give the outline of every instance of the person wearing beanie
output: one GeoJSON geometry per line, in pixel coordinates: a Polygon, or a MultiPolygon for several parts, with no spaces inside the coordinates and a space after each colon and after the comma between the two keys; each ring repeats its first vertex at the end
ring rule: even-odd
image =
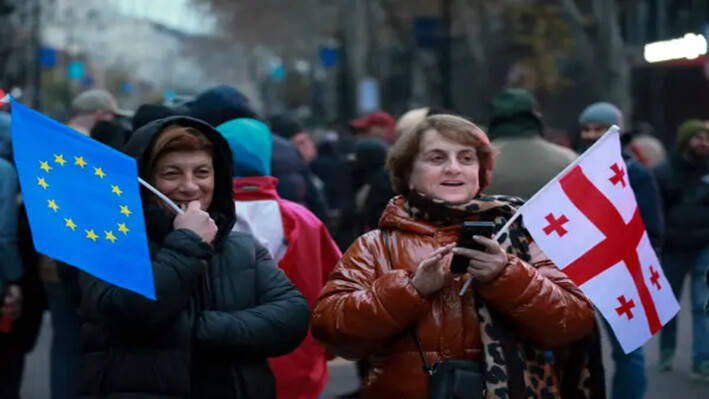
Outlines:
{"type": "Polygon", "coordinates": [[[624,123],[622,111],[618,107],[611,103],[607,102],[598,102],[590,105],[583,110],[579,117],[579,125],[582,127],[581,132],[581,139],[584,150],[589,147],[604,135],[610,127],[614,125],[618,126],[622,133],[624,127],[624,123]]]}
{"type": "MultiPolygon", "coordinates": [[[[709,295],[709,288],[704,283],[704,277],[709,271],[709,128],[703,121],[696,119],[687,121],[680,125],[676,134],[675,149],[670,155],[666,163],[657,167],[655,172],[659,182],[664,203],[664,208],[667,224],[666,240],[663,249],[663,267],[668,280],[676,296],[681,297],[684,280],[689,276],[691,283],[691,291],[693,326],[693,355],[692,378],[709,382],[709,333],[707,329],[709,317],[703,310],[703,305],[709,295]]],[[[674,358],[677,339],[677,317],[664,326],[660,334],[660,368],[667,371],[673,368],[674,358]]]]}
{"type": "MultiPolygon", "coordinates": [[[[630,156],[629,152],[624,148],[623,155],[630,185],[633,191],[651,243],[658,255],[661,249],[664,230],[664,219],[662,213],[660,195],[655,178],[648,168],[630,156]]],[[[612,354],[615,365],[615,371],[612,384],[612,399],[641,399],[645,397],[647,385],[644,351],[640,348],[626,355],[615,337],[611,332],[612,342],[612,354]]],[[[624,119],[622,111],[614,104],[607,102],[598,102],[590,105],[581,112],[579,118],[581,145],[582,150],[587,149],[603,136],[613,125],[618,126],[622,133],[624,126],[624,119]]]]}
{"type": "MultiPolygon", "coordinates": [[[[251,234],[269,251],[280,267],[305,297],[312,308],[329,274],[341,257],[341,253],[321,221],[305,207],[281,198],[276,191],[277,179],[271,176],[271,163],[273,136],[265,124],[257,120],[241,118],[218,125],[217,129],[227,141],[232,151],[234,163],[233,180],[233,194],[236,212],[236,223],[233,230],[251,234]]],[[[277,395],[278,399],[311,399],[320,395],[328,381],[327,355],[324,347],[309,334],[304,341],[293,353],[268,360],[276,378],[277,395]]]]}
{"type": "Polygon", "coordinates": [[[233,119],[244,118],[260,119],[258,114],[251,106],[249,100],[245,95],[235,88],[227,85],[220,85],[209,89],[199,95],[191,102],[187,106],[189,112],[189,116],[202,120],[213,126],[218,126],[233,119]]]}
{"type": "Polygon", "coordinates": [[[489,128],[489,136],[494,146],[499,152],[496,164],[493,170],[494,178],[488,190],[491,192],[529,199],[547,183],[578,157],[572,150],[550,142],[543,137],[543,124],[533,95],[528,91],[520,89],[507,89],[497,95],[493,101],[493,110],[489,128]],[[524,167],[520,167],[520,159],[524,159],[524,167]]]}

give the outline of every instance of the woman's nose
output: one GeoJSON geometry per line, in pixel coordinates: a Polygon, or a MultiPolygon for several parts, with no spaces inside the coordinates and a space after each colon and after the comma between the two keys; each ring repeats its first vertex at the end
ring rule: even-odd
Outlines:
{"type": "Polygon", "coordinates": [[[451,173],[459,173],[462,169],[462,168],[459,162],[454,157],[447,162],[445,171],[451,173]]]}
{"type": "Polygon", "coordinates": [[[195,191],[199,189],[199,187],[195,178],[191,176],[187,176],[183,181],[182,187],[183,191],[187,192],[191,192],[195,191]]]}

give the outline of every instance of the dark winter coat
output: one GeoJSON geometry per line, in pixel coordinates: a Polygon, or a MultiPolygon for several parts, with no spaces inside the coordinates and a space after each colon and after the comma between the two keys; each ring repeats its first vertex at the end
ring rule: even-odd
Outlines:
{"type": "Polygon", "coordinates": [[[135,132],[124,151],[138,159],[140,173],[145,174],[144,158],[158,133],[172,123],[194,127],[207,135],[214,145],[215,187],[214,198],[208,210],[220,229],[213,245],[206,244],[190,230],[173,230],[171,218],[159,207],[143,202],[158,301],[153,301],[85,274],[81,275],[84,354],[80,398],[275,398],[274,378],[265,358],[287,354],[298,346],[308,331],[309,313],[306,301],[272,259],[268,252],[249,235],[230,232],[236,218],[231,191],[232,158],[226,141],[210,126],[191,118],[175,117],[153,122],[135,132]]]}
{"type": "Polygon", "coordinates": [[[660,252],[664,241],[665,227],[664,216],[662,210],[662,200],[658,186],[658,182],[652,172],[639,162],[630,158],[625,152],[623,156],[625,160],[628,175],[629,183],[635,195],[639,210],[647,231],[650,241],[656,252],[660,252]]]}
{"type": "Polygon", "coordinates": [[[669,252],[688,251],[699,251],[709,246],[709,168],[706,163],[700,162],[692,163],[675,155],[670,158],[667,163],[659,166],[655,171],[663,198],[667,226],[665,242],[665,250],[669,252]]]}
{"type": "Polygon", "coordinates": [[[275,135],[273,137],[273,154],[271,163],[272,175],[279,180],[277,191],[282,198],[305,206],[322,221],[327,221],[327,206],[325,202],[323,193],[315,186],[312,173],[300,154],[297,148],[288,140],[282,137],[275,135]]]}

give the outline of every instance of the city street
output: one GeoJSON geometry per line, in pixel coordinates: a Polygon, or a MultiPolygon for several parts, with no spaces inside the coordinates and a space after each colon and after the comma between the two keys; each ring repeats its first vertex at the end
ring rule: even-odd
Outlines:
{"type": "MultiPolygon", "coordinates": [[[[657,370],[658,350],[657,337],[646,345],[646,358],[649,368],[648,376],[649,384],[647,399],[704,399],[709,398],[709,383],[692,382],[689,375],[691,367],[691,328],[688,295],[684,295],[682,299],[682,310],[680,314],[679,333],[680,340],[674,372],[662,373],[657,370]]],[[[42,333],[37,347],[28,360],[26,368],[26,376],[23,387],[23,399],[44,399],[49,398],[48,389],[48,366],[51,329],[48,316],[46,314],[42,333]]],[[[352,363],[339,359],[330,362],[330,381],[324,393],[323,398],[328,399],[340,394],[352,391],[357,385],[356,372],[352,363]]],[[[609,380],[612,369],[612,363],[605,344],[604,351],[607,376],[609,380]]]]}

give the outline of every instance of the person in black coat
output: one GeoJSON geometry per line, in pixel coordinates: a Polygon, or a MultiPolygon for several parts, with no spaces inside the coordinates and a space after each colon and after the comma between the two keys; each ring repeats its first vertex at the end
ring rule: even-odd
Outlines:
{"type": "MultiPolygon", "coordinates": [[[[690,282],[691,304],[693,323],[692,378],[709,382],[709,317],[705,311],[705,302],[709,294],[709,290],[705,284],[705,276],[709,271],[709,128],[702,120],[688,120],[678,128],[676,139],[676,147],[665,164],[660,165],[654,170],[661,187],[667,223],[667,232],[662,261],[664,271],[676,297],[681,299],[685,281],[689,276],[690,282]]],[[[662,329],[660,336],[660,370],[669,371],[674,367],[674,360],[677,341],[677,316],[662,329]]]]}
{"type": "Polygon", "coordinates": [[[236,219],[231,189],[232,157],[227,142],[209,124],[187,117],[172,117],[152,122],[134,133],[123,151],[138,160],[139,174],[181,207],[185,214],[177,215],[161,201],[145,190],[142,194],[157,300],[153,301],[84,273],[80,275],[83,346],[84,356],[79,398],[275,398],[275,382],[265,358],[286,355],[299,345],[308,331],[310,314],[306,301],[272,259],[267,250],[249,235],[231,231],[236,219]]]}

